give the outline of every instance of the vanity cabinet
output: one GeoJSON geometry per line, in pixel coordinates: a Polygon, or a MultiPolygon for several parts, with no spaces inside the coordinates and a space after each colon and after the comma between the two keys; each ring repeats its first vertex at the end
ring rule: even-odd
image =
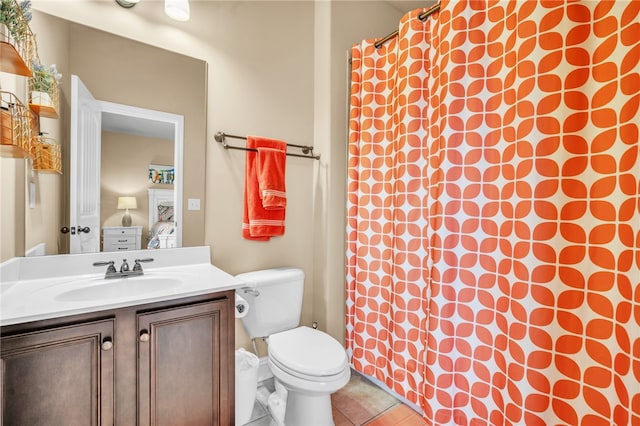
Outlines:
{"type": "Polygon", "coordinates": [[[50,424],[61,425],[176,425],[180,424],[217,425],[233,425],[235,420],[234,413],[235,343],[233,307],[234,295],[233,290],[73,316],[2,327],[1,353],[2,365],[1,372],[2,425],[50,424]]]}
{"type": "Polygon", "coordinates": [[[213,301],[207,303],[146,313],[138,316],[138,352],[139,356],[138,379],[139,386],[138,399],[139,425],[155,425],[162,424],[171,425],[188,424],[209,425],[230,424],[228,416],[223,415],[224,407],[229,405],[227,390],[223,388],[222,384],[235,379],[227,376],[228,354],[221,351],[227,336],[221,325],[227,322],[228,312],[223,301],[213,301]]]}
{"type": "Polygon", "coordinates": [[[2,424],[6,426],[46,424],[57,425],[100,425],[113,424],[114,416],[114,353],[113,346],[114,320],[104,320],[17,334],[2,339],[1,353],[2,365],[0,372],[2,387],[0,396],[2,403],[2,424]]]}

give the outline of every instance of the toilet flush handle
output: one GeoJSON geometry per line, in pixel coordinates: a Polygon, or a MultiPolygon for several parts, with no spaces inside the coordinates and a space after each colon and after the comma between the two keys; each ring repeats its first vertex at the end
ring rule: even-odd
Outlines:
{"type": "Polygon", "coordinates": [[[260,295],[260,292],[257,290],[253,288],[245,287],[246,288],[242,288],[242,290],[244,294],[248,294],[254,297],[256,297],[260,295]]]}

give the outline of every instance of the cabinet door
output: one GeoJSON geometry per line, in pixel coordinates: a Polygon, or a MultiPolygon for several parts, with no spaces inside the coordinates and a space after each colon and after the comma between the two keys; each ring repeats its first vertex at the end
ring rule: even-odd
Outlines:
{"type": "Polygon", "coordinates": [[[3,338],[0,353],[2,365],[0,369],[2,412],[2,422],[3,426],[18,425],[112,425],[114,417],[114,354],[113,345],[114,319],[21,334],[3,338]]]}
{"type": "Polygon", "coordinates": [[[233,425],[233,414],[229,407],[233,407],[233,395],[228,394],[228,384],[234,380],[234,373],[229,354],[229,315],[226,299],[147,313],[138,315],[139,338],[138,349],[139,360],[138,371],[138,405],[139,425],[233,425]]]}

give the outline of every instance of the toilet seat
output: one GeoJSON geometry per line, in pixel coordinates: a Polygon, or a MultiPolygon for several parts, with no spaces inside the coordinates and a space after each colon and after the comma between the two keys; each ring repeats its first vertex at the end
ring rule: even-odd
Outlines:
{"type": "Polygon", "coordinates": [[[303,326],[269,336],[268,346],[269,354],[269,359],[281,369],[289,374],[312,381],[329,381],[342,374],[348,367],[348,361],[345,350],[334,338],[324,332],[303,326]]]}

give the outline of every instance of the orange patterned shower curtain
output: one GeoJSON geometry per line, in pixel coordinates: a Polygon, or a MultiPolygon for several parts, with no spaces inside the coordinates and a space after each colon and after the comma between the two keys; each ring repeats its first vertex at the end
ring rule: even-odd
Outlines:
{"type": "Polygon", "coordinates": [[[353,368],[385,383],[391,390],[421,408],[429,425],[551,425],[640,425],[640,1],[442,1],[440,12],[421,22],[415,10],[400,20],[399,37],[376,49],[371,39],[353,47],[348,170],[347,255],[347,345],[353,368]]]}

